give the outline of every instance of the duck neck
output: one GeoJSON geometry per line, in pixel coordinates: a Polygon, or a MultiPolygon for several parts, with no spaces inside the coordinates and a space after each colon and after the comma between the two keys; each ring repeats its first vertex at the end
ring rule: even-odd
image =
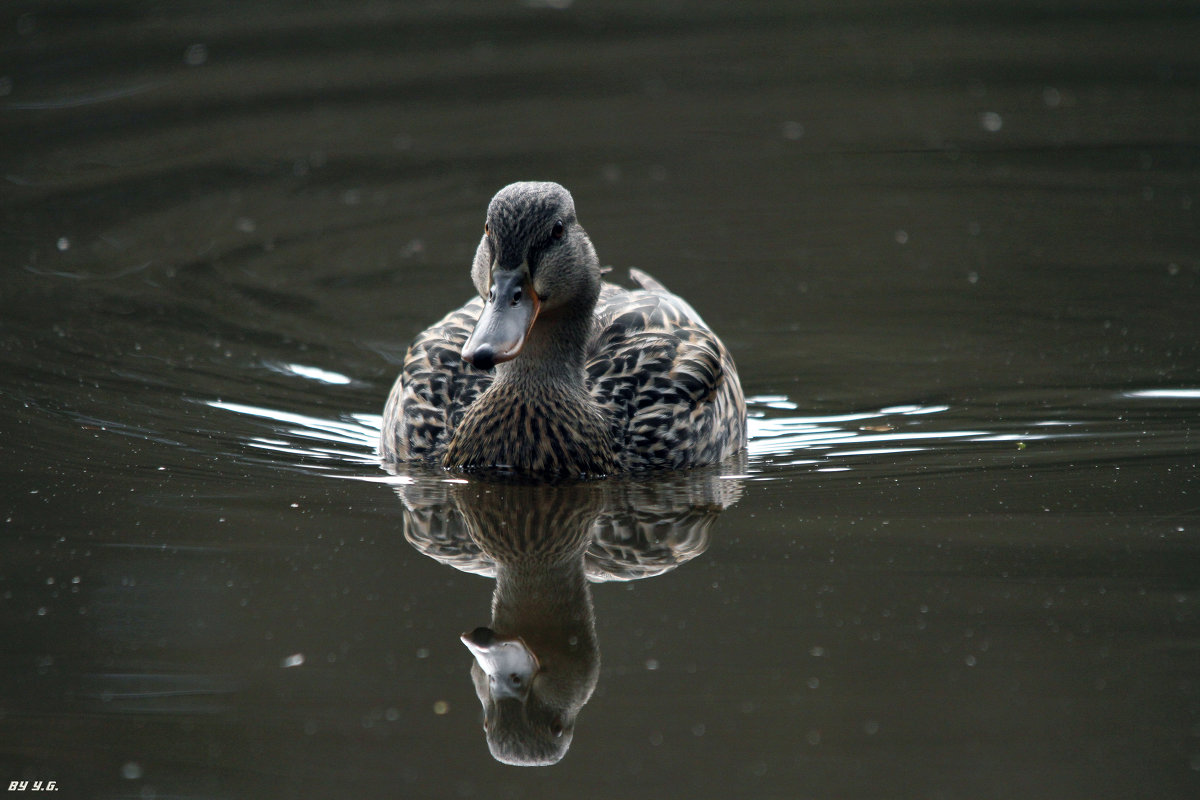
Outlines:
{"type": "Polygon", "coordinates": [[[585,395],[584,384],[586,346],[592,332],[593,319],[591,313],[562,314],[540,317],[528,337],[518,357],[497,366],[495,382],[507,386],[515,386],[522,390],[553,388],[557,392],[567,390],[581,397],[585,395]]]}
{"type": "Polygon", "coordinates": [[[610,475],[620,470],[611,423],[586,388],[584,358],[592,324],[591,306],[584,306],[582,313],[568,314],[556,309],[556,313],[540,316],[516,359],[497,365],[495,379],[463,417],[443,457],[443,466],[454,468],[486,468],[497,466],[527,474],[569,477],[610,475]]]}
{"type": "Polygon", "coordinates": [[[501,635],[520,635],[536,652],[586,650],[595,649],[594,613],[582,555],[569,561],[555,564],[533,563],[498,564],[492,611],[492,627],[501,635]]]}

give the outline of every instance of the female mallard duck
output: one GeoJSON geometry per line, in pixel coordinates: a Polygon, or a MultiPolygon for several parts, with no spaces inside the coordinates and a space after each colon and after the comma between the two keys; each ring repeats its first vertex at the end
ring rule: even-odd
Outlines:
{"type": "Polygon", "coordinates": [[[715,463],[745,444],[745,405],[734,362],[724,345],[688,304],[645,273],[630,270],[641,289],[627,290],[605,282],[593,244],[577,220],[572,196],[559,184],[524,182],[506,186],[491,200],[471,274],[480,296],[421,333],[409,349],[384,410],[380,452],[387,461],[433,461],[452,469],[498,469],[536,477],[594,477],[635,470],[688,467],[715,463]]]}

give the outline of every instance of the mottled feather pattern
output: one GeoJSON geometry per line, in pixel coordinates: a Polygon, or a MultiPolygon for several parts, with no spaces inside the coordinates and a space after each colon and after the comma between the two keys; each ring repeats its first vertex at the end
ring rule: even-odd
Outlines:
{"type": "Polygon", "coordinates": [[[740,449],[745,443],[745,405],[734,363],[726,348],[687,303],[641,271],[634,270],[633,275],[646,289],[630,291],[606,284],[598,306],[598,335],[589,351],[588,370],[591,395],[607,410],[624,470],[686,467],[713,463],[740,449]]]}
{"type": "Polygon", "coordinates": [[[484,393],[493,375],[464,363],[458,355],[483,307],[476,298],[419,336],[408,352],[400,378],[385,410],[382,453],[391,460],[441,461],[446,467],[495,466],[525,473],[588,476],[661,468],[678,468],[713,463],[740,449],[745,443],[744,401],[731,355],[689,305],[643,273],[634,270],[634,276],[645,288],[631,291],[605,282],[595,313],[595,325],[586,352],[586,391],[591,394],[574,397],[533,385],[501,397],[484,393]]]}
{"type": "Polygon", "coordinates": [[[601,481],[552,485],[511,482],[500,492],[494,482],[451,483],[433,480],[397,484],[395,488],[405,504],[404,531],[406,539],[422,554],[465,572],[495,576],[495,561],[553,563],[576,551],[575,529],[591,514],[586,569],[590,581],[629,580],[660,574],[706,550],[709,528],[719,513],[741,499],[742,482],[723,477],[740,466],[726,462],[720,470],[706,470],[706,475],[667,473],[651,481],[601,481]]]}
{"type": "Polygon", "coordinates": [[[562,484],[551,488],[537,484],[509,484],[500,492],[493,483],[451,484],[449,493],[472,541],[479,546],[484,557],[506,564],[537,568],[580,559],[591,540],[593,523],[603,513],[606,495],[596,482],[562,484]]]}
{"type": "Polygon", "coordinates": [[[445,467],[463,469],[486,468],[543,476],[593,477],[616,473],[619,468],[603,416],[591,406],[586,396],[572,397],[561,392],[549,392],[534,384],[514,393],[484,393],[467,412],[444,453],[442,462],[445,467]]]}
{"type": "Polygon", "coordinates": [[[492,380],[492,373],[477,369],[461,360],[461,351],[483,308],[483,300],[476,298],[449,314],[419,335],[407,351],[401,372],[385,406],[381,453],[389,461],[431,461],[441,457],[463,415],[492,380]]]}

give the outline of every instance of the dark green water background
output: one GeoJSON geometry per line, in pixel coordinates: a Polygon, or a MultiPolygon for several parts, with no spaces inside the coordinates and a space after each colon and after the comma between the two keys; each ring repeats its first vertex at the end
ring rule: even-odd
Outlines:
{"type": "Polygon", "coordinates": [[[591,2],[557,3],[7,3],[0,12],[0,780],[55,780],[63,797],[298,798],[1189,798],[1200,796],[1200,479],[1200,7],[1191,2],[591,2]],[[565,760],[550,769],[517,770],[489,758],[459,633],[487,622],[492,583],[421,555],[400,534],[403,505],[371,459],[369,437],[408,340],[471,293],[467,271],[490,195],[517,179],[554,179],[568,186],[604,263],[644,268],[688,299],[733,349],[756,421],[738,501],[712,524],[706,551],[657,578],[593,586],[603,668],[565,760]]]}

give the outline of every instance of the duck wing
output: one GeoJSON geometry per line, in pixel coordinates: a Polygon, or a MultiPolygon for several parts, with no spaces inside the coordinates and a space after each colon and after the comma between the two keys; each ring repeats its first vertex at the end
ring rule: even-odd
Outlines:
{"type": "Polygon", "coordinates": [[[385,460],[436,460],[444,450],[467,409],[492,381],[494,373],[476,368],[462,360],[461,351],[482,311],[483,301],[476,297],[420,334],[408,349],[399,378],[390,394],[384,413],[380,451],[385,460]]]}
{"type": "Polygon", "coordinates": [[[591,395],[608,414],[617,451],[626,469],[678,468],[713,463],[743,446],[745,438],[745,406],[732,356],[691,306],[646,274],[635,270],[632,277],[644,288],[630,291],[606,283],[597,308],[598,326],[588,351],[587,370],[591,395]]]}

